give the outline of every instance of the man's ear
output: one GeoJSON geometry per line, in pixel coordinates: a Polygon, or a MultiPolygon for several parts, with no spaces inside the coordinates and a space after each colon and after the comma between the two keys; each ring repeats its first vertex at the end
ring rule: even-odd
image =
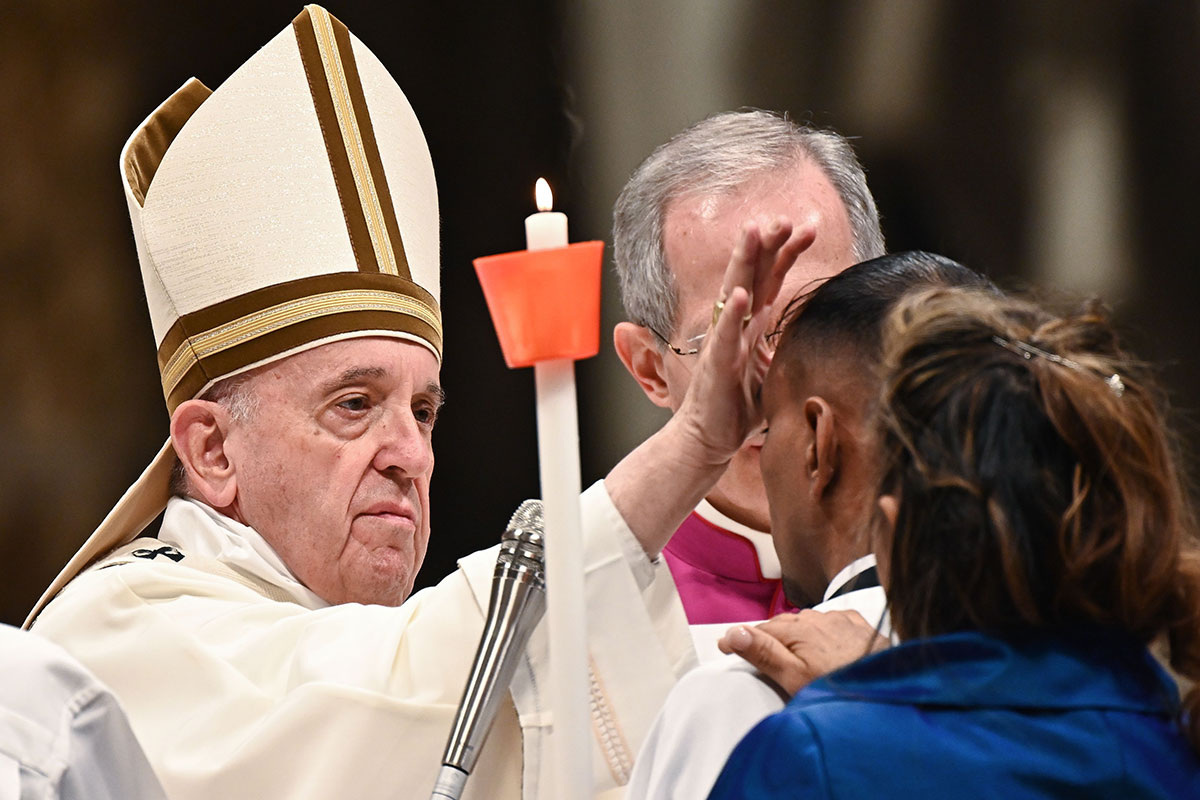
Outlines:
{"type": "Polygon", "coordinates": [[[663,351],[658,347],[653,334],[646,328],[630,322],[620,322],[614,328],[613,334],[614,348],[620,360],[651,401],[661,407],[669,407],[670,401],[668,388],[663,370],[663,351]]]}
{"type": "Polygon", "coordinates": [[[809,431],[809,444],[805,452],[805,467],[810,483],[811,491],[815,498],[819,499],[832,487],[838,474],[839,466],[839,445],[834,410],[824,398],[817,396],[811,396],[804,401],[803,412],[803,419],[809,431]]]}
{"type": "Polygon", "coordinates": [[[225,450],[230,424],[230,418],[225,408],[212,401],[194,399],[183,402],[172,415],[170,430],[173,447],[187,473],[191,488],[210,506],[221,509],[232,505],[237,495],[237,486],[234,466],[225,450]]]}

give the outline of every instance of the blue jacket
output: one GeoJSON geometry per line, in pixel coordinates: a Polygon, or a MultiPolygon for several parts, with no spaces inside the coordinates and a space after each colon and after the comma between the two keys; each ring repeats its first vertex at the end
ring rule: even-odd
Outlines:
{"type": "Polygon", "coordinates": [[[1174,684],[1141,646],[1114,635],[1007,642],[969,632],[903,644],[865,659],[816,682],[798,694],[785,709],[761,722],[739,743],[710,795],[710,799],[834,798],[838,800],[960,798],[1074,798],[1131,800],[1135,798],[1200,798],[1200,762],[1171,718],[1180,704],[1174,684]]]}

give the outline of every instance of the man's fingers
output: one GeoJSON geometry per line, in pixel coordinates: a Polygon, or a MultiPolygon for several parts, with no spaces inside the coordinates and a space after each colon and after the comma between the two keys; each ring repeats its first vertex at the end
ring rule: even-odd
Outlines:
{"type": "Polygon", "coordinates": [[[756,222],[750,221],[743,225],[734,246],[723,280],[721,298],[728,298],[736,287],[744,287],[748,293],[754,289],[756,271],[762,251],[760,232],[756,222]]]}
{"type": "Polygon", "coordinates": [[[816,236],[815,228],[812,224],[793,229],[790,223],[786,226],[790,236],[780,242],[778,247],[774,250],[772,262],[757,274],[753,297],[755,314],[765,306],[773,304],[779,295],[785,276],[800,255],[812,245],[816,236]]]}
{"type": "Polygon", "coordinates": [[[723,307],[716,318],[713,334],[719,347],[723,347],[723,352],[726,358],[733,357],[740,346],[741,333],[744,325],[743,320],[748,311],[750,302],[747,290],[739,286],[735,286],[723,302],[723,307]]]}
{"type": "Polygon", "coordinates": [[[759,266],[769,266],[774,260],[775,255],[789,240],[793,232],[792,223],[785,217],[776,217],[760,227],[760,238],[762,260],[759,266]]]}
{"type": "Polygon", "coordinates": [[[757,314],[763,307],[773,303],[781,287],[784,276],[799,255],[811,245],[815,238],[815,228],[811,224],[797,230],[786,217],[777,217],[762,224],[752,220],[744,224],[735,243],[723,281],[720,299],[727,299],[737,286],[744,287],[750,295],[752,303],[749,313],[757,314]]]}
{"type": "Polygon", "coordinates": [[[759,628],[742,625],[731,629],[718,643],[721,652],[738,654],[791,695],[810,682],[815,676],[810,674],[806,664],[777,639],[759,628]]]}
{"type": "Polygon", "coordinates": [[[812,609],[805,609],[796,614],[788,613],[778,615],[758,625],[766,633],[779,639],[789,646],[799,642],[817,642],[823,640],[865,642],[875,633],[875,627],[865,620],[859,612],[852,610],[817,611],[812,609]]]}
{"type": "Polygon", "coordinates": [[[804,633],[814,630],[814,625],[819,625],[825,623],[825,619],[821,613],[806,609],[798,613],[781,613],[757,625],[763,632],[787,644],[798,638],[803,638],[804,633]]]}
{"type": "MultiPolygon", "coordinates": [[[[772,288],[772,284],[782,280],[782,271],[776,279],[777,266],[781,254],[788,247],[793,235],[793,225],[786,217],[778,217],[765,225],[760,236],[761,244],[759,255],[754,271],[752,292],[753,304],[753,312],[757,313],[763,306],[770,303],[779,287],[772,288]]],[[[788,261],[789,267],[794,258],[794,254],[788,261]]]]}

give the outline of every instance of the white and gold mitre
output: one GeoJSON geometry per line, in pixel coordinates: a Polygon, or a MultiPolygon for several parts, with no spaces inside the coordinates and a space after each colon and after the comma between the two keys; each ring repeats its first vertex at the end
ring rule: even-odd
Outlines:
{"type": "Polygon", "coordinates": [[[429,347],[440,360],[442,340],[438,303],[439,229],[435,179],[429,152],[418,121],[403,93],[376,57],[339,22],[318,6],[310,6],[213,93],[192,79],[157,109],[130,138],[121,155],[123,175],[155,338],[162,383],[169,410],[204,391],[217,380],[325,341],[368,333],[408,338],[429,347]]]}
{"type": "MultiPolygon", "coordinates": [[[[213,92],[192,78],[144,121],[125,144],[120,163],[156,345],[163,390],[169,412],[225,378],[320,344],[357,336],[391,336],[422,344],[441,360],[442,332],[439,305],[439,222],[435,178],[427,144],[411,105],[382,64],[349,30],[320,6],[311,5],[213,92]]],[[[165,508],[174,453],[169,442],[47,590],[34,613],[89,562],[139,533],[165,508]]]]}

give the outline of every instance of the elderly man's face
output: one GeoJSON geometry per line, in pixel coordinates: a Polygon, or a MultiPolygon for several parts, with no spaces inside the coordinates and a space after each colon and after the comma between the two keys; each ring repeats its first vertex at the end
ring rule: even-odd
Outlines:
{"type": "MultiPolygon", "coordinates": [[[[780,314],[790,299],[817,279],[832,276],[856,262],[848,216],[834,188],[818,167],[804,160],[793,172],[756,179],[730,195],[684,197],[668,206],[664,222],[664,243],[667,261],[675,276],[679,298],[676,326],[669,338],[677,345],[707,330],[735,240],[744,222],[753,219],[764,225],[779,215],[787,216],[796,227],[814,223],[817,236],[812,246],[803,252],[785,279],[775,310],[780,314]]],[[[769,516],[759,468],[760,436],[753,436],[740,451],[708,498],[723,513],[761,530],[768,530],[769,516]]],[[[678,410],[688,387],[695,356],[677,356],[669,351],[664,353],[664,368],[671,410],[678,410]]]]}
{"type": "Polygon", "coordinates": [[[429,484],[434,462],[430,436],[442,401],[437,360],[425,347],[392,338],[374,337],[333,342],[290,357],[268,367],[252,378],[249,389],[257,395],[258,407],[248,421],[234,424],[225,448],[236,470],[237,494],[233,510],[238,518],[262,534],[292,571],[311,590],[330,603],[352,602],[397,605],[407,598],[425,554],[429,535],[429,484]]]}

